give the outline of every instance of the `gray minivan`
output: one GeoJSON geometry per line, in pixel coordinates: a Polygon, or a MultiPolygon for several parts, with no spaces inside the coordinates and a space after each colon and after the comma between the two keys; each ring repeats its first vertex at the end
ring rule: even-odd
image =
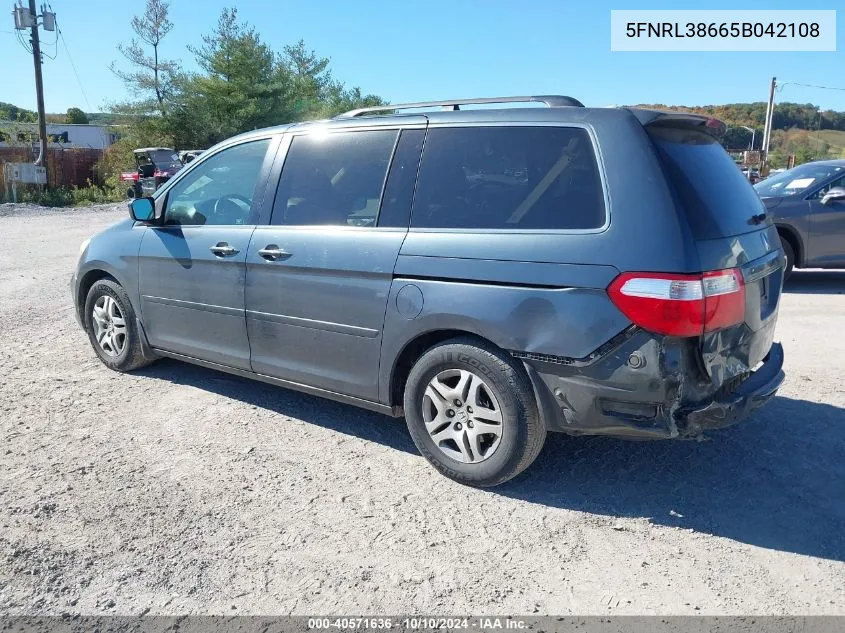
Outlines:
{"type": "Polygon", "coordinates": [[[116,371],[130,371],[161,357],[170,357],[404,417],[417,448],[441,473],[467,485],[492,486],[514,477],[536,459],[548,431],[645,439],[691,437],[741,419],[772,398],[784,378],[782,347],[773,340],[785,264],[779,238],[759,198],[717,141],[723,124],[707,117],[630,108],[588,108],[569,97],[544,96],[448,101],[361,109],[328,120],[257,130],[228,140],[204,153],[152,196],[131,201],[129,218],[86,241],[71,285],[77,315],[101,361],[116,371]],[[478,103],[498,103],[505,107],[460,109],[478,103]],[[514,107],[520,101],[548,107],[514,107]]]}

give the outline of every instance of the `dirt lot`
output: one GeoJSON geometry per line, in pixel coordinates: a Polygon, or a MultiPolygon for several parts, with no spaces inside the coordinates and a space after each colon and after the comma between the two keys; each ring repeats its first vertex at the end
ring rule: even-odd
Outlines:
{"type": "Polygon", "coordinates": [[[778,397],[754,419],[702,442],[632,443],[607,439],[552,436],[528,473],[495,491],[468,490],[436,474],[417,453],[403,424],[372,413],[166,360],[133,375],[119,375],[101,366],[72,316],[68,282],[82,239],[123,216],[123,207],[62,211],[0,207],[0,613],[33,613],[353,613],[756,614],[845,614],[845,272],[798,272],[783,298],[778,334],[786,349],[788,378],[778,397]]]}

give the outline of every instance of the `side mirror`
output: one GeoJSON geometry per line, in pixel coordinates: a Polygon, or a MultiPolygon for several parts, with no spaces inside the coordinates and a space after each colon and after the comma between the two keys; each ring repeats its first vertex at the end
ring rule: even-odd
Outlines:
{"type": "Polygon", "coordinates": [[[143,222],[152,222],[155,218],[155,207],[153,199],[148,197],[144,197],[142,198],[134,198],[129,204],[130,215],[133,220],[143,222]]]}
{"type": "Polygon", "coordinates": [[[822,205],[826,205],[834,201],[841,200],[845,200],[845,187],[833,187],[822,197],[821,202],[822,205]]]}

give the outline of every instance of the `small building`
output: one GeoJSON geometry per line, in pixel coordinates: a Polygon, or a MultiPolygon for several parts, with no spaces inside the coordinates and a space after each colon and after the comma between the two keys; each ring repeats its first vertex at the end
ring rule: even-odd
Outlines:
{"type": "MultiPolygon", "coordinates": [[[[119,134],[113,126],[89,124],[46,123],[50,147],[98,149],[102,151],[118,140],[119,134]]],[[[14,121],[0,121],[0,147],[11,147],[34,144],[38,144],[38,126],[34,123],[25,123],[14,121]]]]}

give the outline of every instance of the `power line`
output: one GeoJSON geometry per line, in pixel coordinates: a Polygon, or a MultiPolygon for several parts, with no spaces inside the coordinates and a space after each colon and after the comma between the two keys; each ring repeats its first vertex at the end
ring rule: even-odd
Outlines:
{"type": "Polygon", "coordinates": [[[56,27],[57,35],[57,40],[61,40],[64,49],[67,55],[73,70],[74,75],[81,92],[89,111],[93,110],[92,109],[83,86],[65,38],[61,29],[57,23],[56,27]]]}
{"type": "Polygon", "coordinates": [[[53,43],[48,43],[47,46],[54,46],[54,53],[51,55],[43,50],[41,51],[43,56],[53,61],[57,58],[58,52],[58,35],[53,43]]]}
{"type": "Polygon", "coordinates": [[[839,91],[845,91],[845,88],[840,87],[822,86],[823,85],[808,84],[796,82],[783,82],[778,84],[778,89],[779,93],[786,85],[791,85],[819,89],[823,89],[839,91]]]}
{"type": "MultiPolygon", "coordinates": [[[[52,60],[55,60],[58,54],[58,43],[60,39],[64,49],[68,57],[70,63],[77,83],[87,107],[89,111],[92,109],[83,86],[65,38],[57,20],[56,19],[55,26],[56,34],[54,42],[48,45],[55,46],[53,57],[45,53],[45,55],[52,60]]],[[[55,13],[49,1],[46,5],[50,12],[55,13]]]]}
{"type": "Polygon", "coordinates": [[[41,42],[42,46],[42,54],[51,60],[55,60],[58,54],[58,32],[57,32],[52,43],[41,42]],[[53,55],[49,55],[49,54],[43,51],[44,45],[54,47],[54,51],[53,55]]]}
{"type": "Polygon", "coordinates": [[[25,50],[30,54],[32,54],[32,49],[31,45],[28,45],[18,30],[16,30],[15,33],[18,41],[25,50]]]}

